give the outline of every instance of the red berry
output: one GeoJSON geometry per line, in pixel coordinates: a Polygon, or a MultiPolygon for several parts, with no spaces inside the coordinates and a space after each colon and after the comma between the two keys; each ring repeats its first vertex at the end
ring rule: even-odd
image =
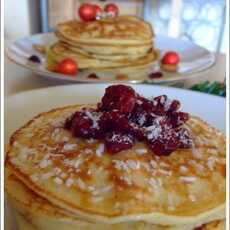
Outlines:
{"type": "Polygon", "coordinates": [[[93,6],[95,10],[95,13],[96,15],[102,12],[102,10],[100,6],[95,4],[93,6]]]}
{"type": "Polygon", "coordinates": [[[180,112],[175,112],[171,114],[169,118],[171,123],[174,128],[176,128],[182,125],[189,119],[189,115],[188,113],[180,112]]]}
{"type": "Polygon", "coordinates": [[[94,73],[92,73],[88,75],[88,78],[91,79],[99,79],[99,77],[94,73]]]}
{"type": "Polygon", "coordinates": [[[159,155],[166,156],[179,148],[191,148],[192,144],[192,140],[189,131],[182,126],[189,118],[188,114],[183,112],[179,112],[180,102],[176,100],[168,100],[167,96],[163,95],[156,97],[152,100],[149,100],[135,93],[135,91],[130,87],[123,85],[115,85],[107,88],[102,100],[98,105],[97,110],[91,109],[84,109],[75,113],[72,117],[68,118],[65,123],[65,128],[71,130],[74,136],[84,138],[103,138],[109,152],[116,153],[131,148],[134,144],[135,140],[144,141],[148,144],[154,154],[159,155]]]}
{"type": "Polygon", "coordinates": [[[119,9],[117,5],[115,4],[114,4],[110,3],[112,4],[108,4],[104,7],[104,11],[107,13],[112,13],[114,17],[115,16],[118,16],[119,12],[119,9]]]}
{"type": "Polygon", "coordinates": [[[166,113],[166,104],[168,99],[166,95],[163,95],[156,97],[153,99],[153,103],[154,109],[155,114],[160,115],[165,115],[166,113]]]}
{"type": "Polygon", "coordinates": [[[165,53],[161,61],[162,64],[176,65],[180,62],[180,58],[178,54],[177,53],[173,51],[168,51],[170,52],[165,53]]]}
{"type": "Polygon", "coordinates": [[[159,155],[163,155],[167,156],[168,155],[177,149],[179,145],[179,143],[176,132],[173,129],[165,130],[163,128],[162,132],[156,140],[152,141],[149,142],[149,145],[154,154],[159,155]]]}
{"type": "Polygon", "coordinates": [[[76,75],[78,72],[78,67],[76,62],[70,58],[65,58],[67,59],[62,60],[58,65],[56,69],[57,72],[68,75],[76,75]]]}
{"type": "Polygon", "coordinates": [[[41,63],[41,61],[39,57],[35,55],[31,55],[28,59],[28,60],[33,62],[36,63],[41,63]]]}
{"type": "Polygon", "coordinates": [[[113,85],[115,86],[110,86],[107,88],[106,89],[105,93],[102,99],[102,103],[100,105],[99,109],[103,111],[108,111],[117,110],[121,113],[131,113],[135,105],[136,99],[136,94],[134,90],[131,87],[123,85],[113,85]]]}
{"type": "Polygon", "coordinates": [[[150,79],[155,79],[163,77],[163,74],[160,72],[152,72],[154,73],[150,73],[149,76],[150,79]]]}
{"type": "Polygon", "coordinates": [[[170,104],[167,109],[166,109],[168,113],[175,112],[179,110],[180,106],[181,106],[179,101],[177,100],[173,100],[170,104]]]}
{"type": "Polygon", "coordinates": [[[124,114],[119,113],[119,111],[117,110],[112,110],[114,111],[104,112],[103,113],[100,119],[99,124],[101,128],[102,129],[106,132],[117,130],[124,131],[128,130],[129,126],[129,122],[127,118],[124,114]]]}
{"type": "Polygon", "coordinates": [[[98,121],[100,118],[100,114],[92,110],[82,110],[84,111],[79,111],[75,113],[73,117],[71,126],[71,130],[74,136],[84,138],[101,138],[103,135],[103,133],[99,126],[98,121]]]}
{"type": "Polygon", "coordinates": [[[114,153],[114,154],[119,152],[123,150],[131,148],[134,144],[134,137],[130,134],[124,134],[119,132],[113,131],[115,132],[108,133],[105,138],[105,144],[109,152],[114,153]]]}
{"type": "Polygon", "coordinates": [[[96,9],[95,5],[89,4],[85,3],[87,4],[82,4],[79,9],[78,12],[80,17],[83,21],[87,21],[86,22],[95,20],[97,11],[99,9],[96,9]]]}

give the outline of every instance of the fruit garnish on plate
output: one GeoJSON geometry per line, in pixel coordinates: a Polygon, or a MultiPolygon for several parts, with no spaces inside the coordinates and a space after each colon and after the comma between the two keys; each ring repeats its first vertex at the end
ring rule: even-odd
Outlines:
{"type": "Polygon", "coordinates": [[[104,10],[105,13],[106,11],[107,15],[114,17],[118,16],[119,14],[119,9],[117,5],[112,3],[105,5],[104,10]]]}
{"type": "Polygon", "coordinates": [[[136,93],[133,88],[123,85],[115,85],[107,87],[103,97],[96,109],[89,108],[85,108],[80,111],[78,111],[71,117],[66,120],[65,129],[70,130],[73,136],[88,139],[92,138],[104,140],[105,145],[108,151],[113,154],[117,153],[123,150],[132,148],[137,141],[142,141],[150,148],[155,155],[169,155],[174,151],[181,148],[191,148],[192,144],[192,139],[188,130],[183,125],[189,118],[189,114],[180,111],[180,102],[176,100],[169,100],[166,95],[159,96],[152,99],[148,99],[136,93]]]}
{"type": "Polygon", "coordinates": [[[78,11],[79,15],[82,20],[87,22],[92,21],[96,19],[96,16],[99,10],[98,6],[96,5],[86,3],[81,5],[78,11]]]}
{"type": "Polygon", "coordinates": [[[88,75],[88,78],[91,79],[101,79],[94,73],[92,73],[88,75]]]}
{"type": "Polygon", "coordinates": [[[153,72],[149,74],[149,78],[151,79],[155,79],[163,77],[163,73],[159,71],[155,72],[153,72]]]}
{"type": "Polygon", "coordinates": [[[60,63],[59,62],[56,68],[56,71],[59,73],[70,75],[76,75],[78,72],[78,66],[76,62],[70,58],[65,58],[67,59],[63,59],[60,63]]]}
{"type": "Polygon", "coordinates": [[[166,71],[171,72],[176,72],[178,68],[178,65],[180,61],[180,58],[178,53],[174,51],[168,51],[170,52],[166,52],[161,60],[161,68],[166,71]]]}
{"type": "Polygon", "coordinates": [[[30,61],[36,63],[41,63],[41,59],[36,55],[32,55],[27,59],[30,61]]]}

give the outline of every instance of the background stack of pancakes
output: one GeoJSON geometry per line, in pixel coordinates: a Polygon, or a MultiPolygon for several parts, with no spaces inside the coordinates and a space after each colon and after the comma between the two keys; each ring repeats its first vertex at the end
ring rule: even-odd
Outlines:
{"type": "Polygon", "coordinates": [[[21,226],[20,230],[28,229],[49,230],[167,230],[225,230],[225,140],[225,136],[198,118],[192,117],[186,124],[192,135],[194,143],[193,149],[183,149],[175,151],[169,156],[155,156],[145,147],[144,143],[136,143],[133,148],[115,155],[111,155],[102,148],[102,141],[88,141],[75,138],[62,126],[67,117],[71,116],[75,111],[84,107],[84,105],[56,109],[36,117],[12,136],[6,158],[6,177],[5,184],[9,200],[15,209],[21,226]]]}
{"type": "Polygon", "coordinates": [[[58,62],[66,58],[71,58],[77,62],[80,70],[86,69],[94,72],[101,71],[105,71],[119,73],[130,73],[140,71],[148,71],[149,68],[153,63],[157,59],[158,55],[153,46],[153,39],[154,35],[151,25],[144,21],[134,16],[119,16],[121,17],[103,19],[91,22],[83,22],[75,20],[66,22],[58,25],[57,28],[56,35],[58,39],[58,42],[51,46],[48,51],[47,62],[47,68],[54,72],[58,62]]]}

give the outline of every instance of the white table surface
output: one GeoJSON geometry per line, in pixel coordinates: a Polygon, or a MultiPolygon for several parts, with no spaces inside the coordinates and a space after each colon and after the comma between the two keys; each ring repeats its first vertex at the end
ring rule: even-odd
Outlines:
{"type": "MultiPolygon", "coordinates": [[[[66,82],[65,82],[54,79],[55,80],[45,78],[34,73],[16,64],[11,61],[5,56],[5,61],[4,88],[4,92],[5,96],[9,96],[16,93],[34,89],[42,88],[45,87],[62,85],[67,84],[71,84],[66,82]]],[[[184,82],[184,87],[187,88],[196,83],[201,82],[205,80],[214,81],[223,81],[225,78],[226,60],[226,56],[222,54],[218,54],[217,56],[215,65],[208,70],[200,73],[198,77],[193,79],[189,79],[184,82]]]]}

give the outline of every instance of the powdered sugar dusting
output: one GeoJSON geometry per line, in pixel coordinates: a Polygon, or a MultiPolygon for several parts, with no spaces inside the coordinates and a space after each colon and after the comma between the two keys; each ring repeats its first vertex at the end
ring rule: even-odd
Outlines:
{"type": "Polygon", "coordinates": [[[96,155],[99,157],[101,157],[103,154],[105,150],[105,146],[102,142],[101,144],[99,144],[96,150],[96,155]]]}

